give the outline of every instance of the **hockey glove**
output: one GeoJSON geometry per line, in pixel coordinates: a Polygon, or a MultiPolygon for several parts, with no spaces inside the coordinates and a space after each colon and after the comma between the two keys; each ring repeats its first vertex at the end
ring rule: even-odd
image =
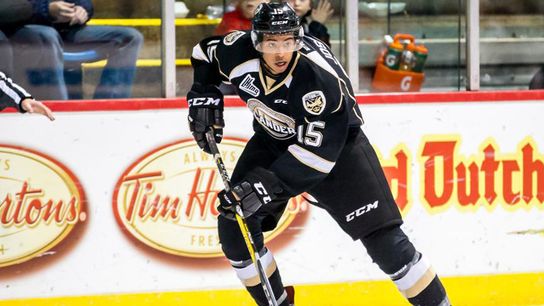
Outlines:
{"type": "Polygon", "coordinates": [[[211,152],[205,135],[208,130],[212,130],[217,143],[221,142],[223,135],[223,129],[224,125],[223,114],[224,104],[223,99],[223,95],[216,86],[210,85],[204,86],[195,82],[187,95],[187,99],[189,107],[189,114],[188,118],[190,130],[199,147],[211,155],[211,152]]]}
{"type": "Polygon", "coordinates": [[[224,190],[219,192],[218,196],[220,203],[218,210],[220,214],[229,219],[235,220],[236,209],[236,205],[241,205],[244,218],[251,216],[263,206],[277,198],[277,194],[283,191],[279,180],[274,173],[263,168],[256,168],[248,173],[242,181],[232,187],[231,191],[228,192],[224,190]]]}

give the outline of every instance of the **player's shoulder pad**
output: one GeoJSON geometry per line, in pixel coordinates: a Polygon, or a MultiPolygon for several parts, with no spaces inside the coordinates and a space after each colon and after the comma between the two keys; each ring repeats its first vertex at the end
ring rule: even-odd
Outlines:
{"type": "Polygon", "coordinates": [[[243,50],[250,47],[253,48],[253,45],[251,39],[250,31],[233,31],[223,36],[220,42],[219,47],[222,52],[230,53],[231,52],[236,52],[240,50],[243,50]]]}
{"type": "Polygon", "coordinates": [[[216,55],[216,59],[222,72],[228,76],[233,69],[240,64],[248,60],[258,57],[258,53],[254,48],[249,31],[234,31],[227,34],[222,38],[217,48],[216,55]]]}
{"type": "Polygon", "coordinates": [[[239,40],[243,37],[246,36],[246,40],[248,38],[250,38],[249,32],[245,31],[234,31],[225,35],[222,41],[222,43],[226,46],[231,46],[233,45],[239,40]]]}
{"type": "Polygon", "coordinates": [[[194,60],[210,63],[212,62],[215,55],[215,51],[217,47],[217,45],[221,40],[222,36],[210,36],[201,40],[198,44],[193,47],[191,58],[194,60]]]}
{"type": "Polygon", "coordinates": [[[228,56],[229,53],[237,51],[235,50],[246,48],[249,40],[250,44],[252,42],[248,31],[233,31],[223,36],[219,35],[210,36],[203,39],[193,48],[193,57],[196,59],[203,60],[207,62],[212,62],[217,54],[221,56],[228,56]]]}

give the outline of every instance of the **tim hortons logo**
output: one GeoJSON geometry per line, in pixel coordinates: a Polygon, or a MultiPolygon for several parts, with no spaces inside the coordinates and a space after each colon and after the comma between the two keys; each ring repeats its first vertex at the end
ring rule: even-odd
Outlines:
{"type": "MultiPolygon", "coordinates": [[[[157,149],[142,157],[126,170],[117,183],[113,199],[113,208],[117,221],[132,236],[146,245],[162,252],[187,257],[206,258],[223,256],[220,246],[217,231],[217,218],[219,214],[216,208],[218,204],[217,193],[224,188],[212,157],[199,149],[195,142],[191,139],[171,144],[157,149]]],[[[225,138],[219,146],[227,170],[231,173],[247,141],[237,139],[225,138]]],[[[306,203],[295,198],[290,203],[275,230],[265,234],[265,241],[269,241],[284,231],[295,218],[298,212],[306,208],[306,203]]]]}
{"type": "Polygon", "coordinates": [[[84,195],[80,184],[74,175],[62,164],[43,154],[25,148],[0,145],[0,267],[6,267],[24,262],[41,255],[55,247],[68,236],[75,226],[87,219],[84,195]]]}

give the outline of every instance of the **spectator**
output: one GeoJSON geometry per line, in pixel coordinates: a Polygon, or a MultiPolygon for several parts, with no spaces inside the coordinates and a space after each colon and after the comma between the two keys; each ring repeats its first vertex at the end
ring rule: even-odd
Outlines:
{"type": "MultiPolygon", "coordinates": [[[[142,34],[135,29],[127,27],[97,26],[87,26],[86,24],[93,14],[93,6],[91,0],[1,0],[10,3],[30,2],[31,14],[24,20],[19,20],[8,23],[0,24],[0,28],[8,38],[14,53],[14,75],[24,86],[45,99],[67,99],[68,95],[64,75],[64,63],[63,52],[93,50],[97,55],[91,61],[107,59],[107,63],[103,70],[99,83],[94,92],[94,98],[123,98],[130,97],[132,85],[136,70],[136,60],[143,41],[142,34]],[[49,86],[33,86],[36,80],[47,82],[49,86]]],[[[5,5],[2,9],[11,11],[2,14],[11,14],[13,6],[5,5]]]]}
{"type": "Polygon", "coordinates": [[[330,36],[327,28],[324,24],[332,15],[334,11],[329,0],[319,0],[317,7],[312,9],[312,4],[313,0],[289,0],[289,2],[294,9],[296,13],[301,19],[301,23],[304,29],[305,33],[313,36],[324,42],[330,47],[330,36]]]}
{"type": "Polygon", "coordinates": [[[235,10],[231,12],[225,13],[222,18],[221,22],[215,30],[214,35],[223,35],[236,30],[251,30],[251,19],[253,18],[256,7],[261,3],[265,2],[269,2],[269,0],[240,0],[236,6],[235,10]]]}
{"type": "MultiPolygon", "coordinates": [[[[30,18],[32,13],[32,8],[31,3],[27,0],[4,0],[0,2],[0,30],[6,26],[18,24],[30,18]]],[[[13,72],[13,53],[7,37],[4,33],[0,31],[0,71],[3,71],[6,75],[11,76],[13,72]]]]}
{"type": "Polygon", "coordinates": [[[0,31],[0,71],[5,71],[6,74],[11,76],[13,71],[13,64],[12,66],[13,59],[11,47],[7,38],[4,33],[0,31]]]}
{"type": "Polygon", "coordinates": [[[0,71],[0,111],[9,106],[15,108],[20,112],[23,113],[27,112],[41,114],[47,117],[53,122],[55,119],[50,109],[39,101],[36,101],[28,92],[18,85],[12,82],[13,81],[0,71]]]}

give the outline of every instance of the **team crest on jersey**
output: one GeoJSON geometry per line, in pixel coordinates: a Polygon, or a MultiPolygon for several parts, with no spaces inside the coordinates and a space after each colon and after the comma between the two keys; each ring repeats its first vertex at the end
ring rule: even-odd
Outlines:
{"type": "Polygon", "coordinates": [[[231,45],[242,36],[246,33],[242,31],[234,31],[225,36],[223,41],[225,45],[229,46],[231,45]]]}
{"type": "Polygon", "coordinates": [[[262,102],[256,99],[251,98],[247,101],[247,105],[253,113],[254,117],[259,124],[264,127],[267,132],[273,137],[280,140],[284,140],[288,139],[292,137],[296,134],[295,129],[295,120],[292,118],[282,113],[274,111],[268,107],[262,102]]]}
{"type": "Polygon", "coordinates": [[[323,111],[325,108],[326,103],[326,99],[322,91],[313,91],[306,94],[302,97],[304,107],[306,111],[313,115],[320,115],[323,111]]]}
{"type": "Polygon", "coordinates": [[[242,91],[246,92],[255,97],[259,96],[260,92],[259,88],[258,87],[254,85],[255,78],[253,78],[249,73],[242,81],[239,86],[239,87],[242,91]]]}

